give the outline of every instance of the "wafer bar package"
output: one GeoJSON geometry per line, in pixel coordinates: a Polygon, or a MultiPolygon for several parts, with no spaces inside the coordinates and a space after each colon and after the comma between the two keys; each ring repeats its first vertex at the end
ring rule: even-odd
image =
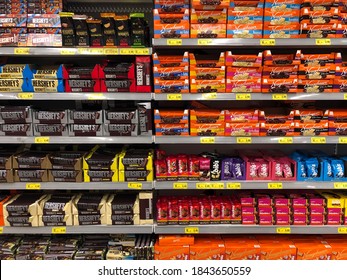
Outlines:
{"type": "Polygon", "coordinates": [[[150,92],[152,91],[151,78],[151,64],[150,57],[148,56],[136,56],[135,68],[136,80],[136,92],[150,92]]]}
{"type": "Polygon", "coordinates": [[[33,123],[36,124],[67,124],[68,120],[68,110],[61,110],[57,111],[49,110],[34,110],[33,113],[33,123]]]}
{"type": "Polygon", "coordinates": [[[87,110],[69,110],[68,113],[68,123],[71,124],[102,124],[103,122],[103,114],[102,110],[95,111],[87,110]]]}
{"type": "Polygon", "coordinates": [[[48,156],[53,170],[82,170],[83,158],[85,154],[85,152],[81,152],[75,151],[77,152],[68,151],[64,151],[66,152],[55,152],[49,155],[48,156]]]}

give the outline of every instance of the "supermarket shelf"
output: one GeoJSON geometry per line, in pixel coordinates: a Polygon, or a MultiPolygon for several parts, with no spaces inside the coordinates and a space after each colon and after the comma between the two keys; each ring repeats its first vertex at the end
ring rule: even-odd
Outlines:
{"type": "Polygon", "coordinates": [[[152,48],[116,48],[105,47],[101,48],[85,47],[74,48],[52,47],[0,47],[0,55],[13,56],[50,56],[61,56],[59,55],[68,56],[96,56],[119,55],[148,55],[152,54],[152,48]]]}
{"type": "Polygon", "coordinates": [[[347,137],[328,136],[326,137],[303,137],[299,136],[295,137],[230,137],[224,136],[212,137],[208,136],[204,137],[192,136],[155,136],[155,143],[158,144],[216,144],[266,144],[347,144],[347,137]]]}
{"type": "Polygon", "coordinates": [[[15,182],[17,183],[4,183],[0,184],[0,190],[58,190],[56,189],[63,190],[122,190],[153,190],[153,182],[86,182],[78,183],[56,182],[29,183],[15,182]]]}
{"type": "Polygon", "coordinates": [[[141,4],[145,3],[152,4],[153,2],[153,0],[100,0],[96,2],[95,0],[67,0],[68,3],[130,3],[141,4]]]}
{"type": "Polygon", "coordinates": [[[213,224],[209,225],[155,225],[154,230],[156,234],[285,234],[338,234],[347,233],[347,226],[280,226],[270,226],[248,225],[217,224],[213,224]]]}
{"type": "Polygon", "coordinates": [[[152,93],[26,93],[0,93],[0,100],[121,100],[148,101],[152,100],[152,93]]]}
{"type": "Polygon", "coordinates": [[[224,38],[212,39],[204,38],[202,39],[153,39],[153,47],[170,48],[185,48],[189,47],[200,48],[219,48],[240,47],[244,46],[257,48],[261,47],[268,48],[272,49],[278,47],[280,48],[289,47],[312,48],[313,47],[317,48],[326,47],[338,47],[347,48],[347,39],[311,39],[307,38],[297,39],[254,39],[228,38],[224,38]]]}
{"type": "Polygon", "coordinates": [[[190,94],[154,94],[154,99],[158,101],[191,101],[196,100],[219,101],[235,100],[242,101],[247,101],[252,100],[256,101],[269,100],[347,100],[347,94],[343,93],[329,93],[331,94],[323,93],[313,93],[305,94],[307,93],[285,94],[272,94],[250,93],[205,93],[203,94],[194,93],[190,94]]]}
{"type": "Polygon", "coordinates": [[[301,182],[293,181],[289,182],[281,181],[212,181],[208,182],[196,181],[154,181],[154,189],[159,190],[168,190],[173,189],[177,190],[186,189],[213,189],[242,190],[255,190],[259,189],[263,190],[268,189],[292,189],[290,190],[299,189],[347,189],[347,182],[301,182]]]}
{"type": "Polygon", "coordinates": [[[153,136],[142,136],[132,137],[128,136],[118,137],[77,137],[73,136],[69,137],[60,136],[46,137],[31,137],[9,136],[2,136],[0,139],[0,143],[5,144],[83,144],[129,144],[149,144],[153,143],[153,136]]]}
{"type": "Polygon", "coordinates": [[[149,234],[153,233],[153,225],[140,225],[142,226],[128,225],[111,226],[101,225],[95,225],[93,226],[78,226],[56,227],[4,227],[0,228],[3,234],[50,234],[54,233],[67,234],[149,234]]]}

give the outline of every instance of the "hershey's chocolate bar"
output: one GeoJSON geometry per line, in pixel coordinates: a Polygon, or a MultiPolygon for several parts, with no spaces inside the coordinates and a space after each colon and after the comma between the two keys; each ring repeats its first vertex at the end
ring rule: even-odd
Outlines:
{"type": "Polygon", "coordinates": [[[79,215],[77,216],[79,225],[97,225],[101,224],[101,219],[100,221],[101,216],[100,214],[98,215],[79,215]]]}
{"type": "Polygon", "coordinates": [[[137,136],[138,134],[138,125],[136,124],[106,124],[105,127],[105,135],[116,136],[137,136]]]}

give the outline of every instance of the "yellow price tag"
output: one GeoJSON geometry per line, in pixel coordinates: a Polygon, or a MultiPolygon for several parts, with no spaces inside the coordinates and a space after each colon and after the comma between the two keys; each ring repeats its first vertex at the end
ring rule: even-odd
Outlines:
{"type": "Polygon", "coordinates": [[[107,55],[118,55],[119,53],[119,52],[118,48],[105,48],[104,50],[104,54],[107,55]]]}
{"type": "Polygon", "coordinates": [[[34,95],[33,93],[18,93],[18,98],[21,99],[33,99],[34,95]]]}
{"type": "Polygon", "coordinates": [[[326,142],[326,138],[324,137],[311,137],[311,143],[314,144],[325,144],[326,142]]]}
{"type": "Polygon", "coordinates": [[[103,55],[104,53],[104,49],[102,48],[89,48],[88,50],[90,54],[99,55],[103,55]]]}
{"type": "Polygon", "coordinates": [[[52,230],[52,234],[66,234],[67,230],[66,232],[66,227],[53,227],[52,230]]]}
{"type": "Polygon", "coordinates": [[[331,45],[331,40],[329,39],[316,39],[316,45],[326,45],[324,46],[328,45],[331,45]]]}
{"type": "Polygon", "coordinates": [[[282,183],[268,183],[268,189],[283,189],[283,187],[282,183]]]}
{"type": "Polygon", "coordinates": [[[347,227],[339,227],[338,229],[338,233],[341,234],[347,234],[347,227]]]}
{"type": "Polygon", "coordinates": [[[273,100],[287,100],[288,98],[287,94],[273,94],[272,97],[273,100]]]}
{"type": "Polygon", "coordinates": [[[41,184],[39,183],[27,183],[26,185],[26,189],[29,190],[40,190],[41,186],[41,184]]]}
{"type": "Polygon", "coordinates": [[[212,188],[211,184],[207,183],[196,183],[196,189],[210,189],[212,188]]]}
{"type": "Polygon", "coordinates": [[[275,46],[276,44],[276,40],[274,39],[260,39],[260,45],[263,46],[275,46]]]}
{"type": "Polygon", "coordinates": [[[167,96],[167,100],[172,101],[177,101],[182,100],[182,94],[168,94],[167,96]]]}
{"type": "Polygon", "coordinates": [[[3,227],[0,227],[0,234],[3,234],[3,227]]]}
{"type": "Polygon", "coordinates": [[[131,183],[128,183],[128,188],[132,189],[136,189],[141,190],[142,188],[142,183],[133,182],[129,182],[131,183]]]}
{"type": "Polygon", "coordinates": [[[46,144],[50,143],[50,137],[35,137],[35,144],[46,144]]]}
{"type": "Polygon", "coordinates": [[[278,139],[278,143],[281,144],[292,144],[293,142],[293,138],[291,137],[282,137],[278,139]]]}
{"type": "Polygon", "coordinates": [[[88,96],[88,100],[99,100],[104,99],[104,94],[102,93],[96,93],[92,94],[89,94],[88,96]]]}
{"type": "Polygon", "coordinates": [[[291,228],[289,227],[278,227],[280,228],[276,228],[277,235],[278,234],[291,234],[291,228]]]}
{"type": "Polygon", "coordinates": [[[252,138],[250,137],[237,137],[237,144],[251,144],[252,142],[252,138]]]}
{"type": "Polygon", "coordinates": [[[17,55],[29,55],[30,53],[30,48],[15,48],[14,50],[14,54],[17,55]]]}
{"type": "Polygon", "coordinates": [[[202,98],[203,100],[207,100],[216,99],[217,97],[217,93],[204,93],[203,95],[202,93],[202,98]]]}
{"type": "Polygon", "coordinates": [[[88,54],[89,53],[89,49],[85,48],[78,48],[77,50],[78,54],[88,54]]]}
{"type": "Polygon", "coordinates": [[[337,182],[335,183],[334,184],[334,188],[337,189],[347,189],[347,182],[339,182],[341,183],[337,182]]]}
{"type": "Polygon", "coordinates": [[[251,94],[236,94],[236,100],[242,101],[245,100],[251,100],[251,94]]]}
{"type": "Polygon", "coordinates": [[[150,53],[148,48],[136,48],[135,50],[134,48],[135,55],[149,55],[150,53]]]}
{"type": "Polygon", "coordinates": [[[200,139],[200,143],[203,144],[214,144],[215,142],[215,137],[201,137],[200,139]]]}
{"type": "Polygon", "coordinates": [[[120,49],[120,55],[135,55],[135,50],[130,48],[124,48],[120,49]]]}
{"type": "Polygon", "coordinates": [[[198,45],[211,45],[213,43],[212,39],[198,39],[198,45]]]}
{"type": "Polygon", "coordinates": [[[241,189],[241,183],[227,183],[227,189],[241,189]]]}
{"type": "Polygon", "coordinates": [[[197,227],[186,227],[185,230],[185,234],[199,234],[199,228],[197,227]]]}
{"type": "Polygon", "coordinates": [[[60,51],[61,55],[75,55],[76,54],[76,50],[74,50],[64,49],[60,51]]]}
{"type": "Polygon", "coordinates": [[[339,137],[339,144],[347,144],[347,137],[339,137]]]}
{"type": "Polygon", "coordinates": [[[211,187],[211,189],[224,189],[224,183],[210,183],[211,187]]]}
{"type": "Polygon", "coordinates": [[[183,183],[176,183],[178,182],[174,183],[173,184],[173,189],[188,189],[188,184],[186,183],[181,182],[183,183]]]}
{"type": "Polygon", "coordinates": [[[344,94],[344,100],[347,100],[347,94],[344,94]]]}
{"type": "Polygon", "coordinates": [[[182,39],[167,39],[167,45],[172,46],[178,46],[182,45],[182,39]]]}

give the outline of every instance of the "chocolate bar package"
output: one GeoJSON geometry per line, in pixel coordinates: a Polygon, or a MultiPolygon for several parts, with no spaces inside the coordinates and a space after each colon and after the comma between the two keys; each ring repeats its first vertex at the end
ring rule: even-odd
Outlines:
{"type": "Polygon", "coordinates": [[[145,17],[143,13],[132,13],[134,14],[130,14],[130,29],[131,45],[134,47],[143,47],[148,46],[149,31],[149,27],[146,21],[145,17]]]}
{"type": "Polygon", "coordinates": [[[137,103],[138,108],[139,120],[140,135],[152,135],[152,118],[151,107],[151,103],[147,102],[143,102],[145,103],[137,103]]]}
{"type": "Polygon", "coordinates": [[[4,216],[14,216],[15,214],[23,216],[28,215],[34,216],[42,214],[42,209],[40,206],[40,202],[46,198],[46,195],[38,194],[40,193],[34,193],[26,194],[22,193],[24,194],[20,194],[14,196],[6,202],[3,206],[3,212],[4,216]]]}
{"type": "Polygon", "coordinates": [[[153,151],[151,150],[139,149],[129,149],[124,152],[120,155],[119,162],[119,170],[149,170],[153,169],[153,151]]]}
{"type": "Polygon", "coordinates": [[[41,169],[26,169],[28,170],[22,169],[24,170],[14,170],[14,181],[17,182],[48,182],[48,172],[45,168],[45,170],[41,169]]]}
{"type": "Polygon", "coordinates": [[[90,46],[93,47],[101,47],[105,45],[104,38],[102,32],[102,21],[99,19],[87,19],[87,23],[90,36],[90,46]]]}
{"type": "Polygon", "coordinates": [[[143,92],[147,93],[152,91],[151,76],[151,60],[149,56],[136,56],[136,92],[143,92]]]}
{"type": "Polygon", "coordinates": [[[76,197],[74,195],[68,194],[51,194],[53,195],[48,195],[47,198],[42,201],[41,202],[42,214],[47,216],[52,215],[71,215],[72,213],[72,207],[73,201],[76,197]]]}
{"type": "Polygon", "coordinates": [[[74,47],[76,43],[75,42],[76,38],[74,26],[73,21],[73,13],[60,13],[60,17],[62,29],[62,43],[64,47],[74,47]]]}
{"type": "Polygon", "coordinates": [[[73,222],[72,215],[41,215],[43,216],[39,216],[39,226],[72,226],[73,224],[73,222]]]}
{"type": "Polygon", "coordinates": [[[20,227],[35,227],[39,226],[38,220],[38,216],[14,216],[16,217],[10,216],[4,216],[4,218],[5,226],[20,227]]]}
{"type": "Polygon", "coordinates": [[[102,24],[102,29],[104,41],[104,45],[108,47],[118,46],[117,45],[117,39],[115,27],[115,23],[114,19],[115,15],[114,13],[100,13],[102,24]]]}
{"type": "Polygon", "coordinates": [[[101,215],[99,214],[95,214],[97,215],[74,215],[73,218],[74,219],[73,222],[74,226],[89,225],[100,225],[101,223],[101,215]]]}
{"type": "Polygon", "coordinates": [[[131,42],[129,25],[129,21],[127,16],[116,16],[115,19],[115,23],[117,34],[117,46],[122,47],[126,47],[131,46],[131,42]]]}
{"type": "Polygon", "coordinates": [[[100,76],[100,78],[107,79],[134,79],[135,77],[135,68],[133,63],[129,63],[123,62],[125,63],[108,62],[105,66],[101,67],[100,76]]]}
{"type": "Polygon", "coordinates": [[[88,155],[84,157],[83,168],[85,170],[112,170],[117,171],[118,169],[118,152],[120,152],[120,150],[115,150],[111,151],[100,149],[95,150],[97,151],[93,151],[88,154],[88,155]]]}
{"type": "Polygon", "coordinates": [[[32,123],[33,119],[32,118],[32,110],[30,106],[0,106],[0,125],[1,123],[10,124],[17,124],[32,123]]]}
{"type": "Polygon", "coordinates": [[[102,215],[101,218],[101,223],[107,225],[138,225],[140,224],[139,219],[139,215],[137,214],[120,214],[116,215],[102,215]]]}
{"type": "Polygon", "coordinates": [[[29,89],[28,91],[32,92],[45,93],[51,93],[64,92],[64,85],[63,80],[53,79],[33,79],[28,81],[29,89]]]}
{"type": "Polygon", "coordinates": [[[73,124],[102,124],[103,122],[103,117],[102,110],[96,111],[90,111],[82,110],[84,111],[78,110],[69,110],[68,115],[68,123],[73,124]]]}
{"type": "Polygon", "coordinates": [[[0,92],[30,92],[31,86],[28,81],[29,80],[23,79],[0,79],[0,92]]]}
{"type": "Polygon", "coordinates": [[[103,132],[102,125],[100,124],[70,124],[69,127],[69,136],[103,136],[103,132]]]}
{"type": "Polygon", "coordinates": [[[0,151],[0,169],[12,169],[12,158],[13,152],[9,151],[0,151]]]}
{"type": "Polygon", "coordinates": [[[46,152],[36,151],[24,151],[14,155],[13,160],[13,168],[16,169],[50,169],[51,165],[46,152]]]}
{"type": "Polygon", "coordinates": [[[104,92],[136,92],[136,86],[135,81],[134,79],[130,79],[116,80],[110,79],[112,80],[102,80],[101,83],[101,91],[104,92]]]}
{"type": "Polygon", "coordinates": [[[44,28],[60,28],[61,26],[60,16],[57,14],[42,14],[28,13],[27,18],[27,27],[30,28],[37,28],[35,27],[44,28]]]}
{"type": "Polygon", "coordinates": [[[114,109],[110,110],[103,110],[104,116],[103,115],[104,122],[102,123],[107,124],[137,124],[139,123],[138,112],[136,109],[114,109]]]}
{"type": "Polygon", "coordinates": [[[31,47],[61,47],[62,45],[62,35],[60,34],[48,34],[50,33],[44,34],[32,33],[28,33],[26,36],[26,46],[31,47]]]}
{"type": "Polygon", "coordinates": [[[0,183],[12,183],[14,182],[13,171],[12,169],[0,169],[0,183]]]}
{"type": "Polygon", "coordinates": [[[84,170],[84,182],[118,182],[118,172],[113,170],[84,170]]]}
{"type": "MultiPolygon", "coordinates": [[[[101,65],[97,64],[93,66],[80,66],[68,65],[64,65],[62,69],[63,73],[63,79],[68,79],[75,80],[75,79],[79,80],[83,80],[98,79],[103,77],[101,76],[100,75],[100,66],[101,65]]],[[[86,87],[86,85],[82,85],[82,84],[78,86],[81,87],[86,87]]],[[[73,87],[72,84],[71,87],[73,87]]]]}
{"type": "Polygon", "coordinates": [[[83,182],[83,174],[82,170],[49,170],[48,179],[51,182],[83,182]]]}
{"type": "Polygon", "coordinates": [[[87,22],[87,16],[83,15],[74,15],[73,18],[73,22],[75,30],[75,38],[76,36],[75,45],[78,47],[86,47],[90,46],[90,37],[87,22]]]}
{"type": "Polygon", "coordinates": [[[104,127],[104,131],[103,135],[106,136],[137,136],[139,135],[139,131],[138,124],[104,124],[103,127],[104,127]]]}
{"type": "Polygon", "coordinates": [[[139,214],[139,202],[136,194],[125,194],[119,193],[114,195],[110,195],[108,199],[107,198],[107,203],[101,208],[100,213],[104,215],[111,215],[126,214],[130,215],[135,214],[139,214]]]}
{"type": "Polygon", "coordinates": [[[140,216],[140,225],[151,224],[153,224],[153,193],[151,192],[140,192],[139,195],[139,206],[140,212],[139,210],[140,216]]]}
{"type": "Polygon", "coordinates": [[[6,64],[0,66],[0,79],[32,79],[33,77],[32,66],[27,64],[6,64]]]}
{"type": "Polygon", "coordinates": [[[32,124],[0,124],[0,136],[33,136],[33,129],[32,124]]]}
{"type": "Polygon", "coordinates": [[[55,152],[51,154],[48,156],[53,170],[82,170],[83,158],[85,154],[84,152],[80,152],[76,151],[77,152],[70,151],[66,151],[64,152],[55,152]]]}
{"type": "Polygon", "coordinates": [[[128,171],[124,170],[120,170],[119,173],[119,180],[120,182],[124,182],[135,181],[133,182],[140,181],[153,181],[153,170],[130,170],[128,171]]]}
{"type": "Polygon", "coordinates": [[[86,79],[82,79],[84,80],[65,80],[65,91],[68,92],[100,92],[101,90],[100,80],[86,79]]]}
{"type": "Polygon", "coordinates": [[[108,196],[108,194],[100,194],[96,193],[92,194],[85,193],[76,197],[73,204],[72,208],[73,215],[77,215],[80,211],[91,212],[100,211],[100,210],[106,203],[108,196]]]}
{"type": "Polygon", "coordinates": [[[15,14],[17,15],[9,14],[0,14],[0,27],[26,27],[27,19],[27,15],[25,14],[15,14]]]}
{"type": "Polygon", "coordinates": [[[33,123],[36,124],[67,124],[68,122],[68,110],[61,110],[57,111],[49,110],[34,110],[33,113],[33,123]]]}

